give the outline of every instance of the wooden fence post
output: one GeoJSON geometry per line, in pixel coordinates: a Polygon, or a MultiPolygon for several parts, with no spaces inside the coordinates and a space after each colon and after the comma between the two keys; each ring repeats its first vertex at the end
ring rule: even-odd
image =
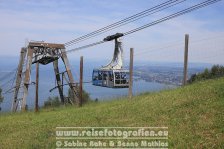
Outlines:
{"type": "Polygon", "coordinates": [[[134,50],[132,47],[130,50],[130,58],[129,73],[129,98],[131,99],[133,95],[133,56],[134,50]]]}
{"type": "Polygon", "coordinates": [[[185,36],[185,45],[184,60],[184,64],[183,79],[183,86],[187,84],[187,76],[188,62],[188,52],[189,40],[189,36],[187,33],[185,36]]]}
{"type": "Polygon", "coordinates": [[[38,102],[39,94],[38,96],[39,86],[39,62],[37,62],[36,65],[36,91],[35,104],[35,112],[38,112],[39,108],[38,102]]]}
{"type": "Polygon", "coordinates": [[[81,56],[80,59],[80,80],[79,87],[80,101],[80,106],[82,106],[83,102],[83,56],[81,56]]]}

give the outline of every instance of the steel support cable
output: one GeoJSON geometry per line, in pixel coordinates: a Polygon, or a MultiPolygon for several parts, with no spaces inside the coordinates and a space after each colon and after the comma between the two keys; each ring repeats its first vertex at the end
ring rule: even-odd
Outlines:
{"type": "Polygon", "coordinates": [[[16,68],[12,70],[11,71],[6,73],[5,75],[0,78],[0,81],[2,81],[14,74],[15,73],[12,73],[17,71],[17,68],[16,68]]]}
{"type": "Polygon", "coordinates": [[[100,42],[96,42],[88,45],[83,46],[73,49],[65,51],[67,53],[76,51],[87,48],[97,45],[101,44],[107,41],[98,41],[100,42]]]}
{"type": "Polygon", "coordinates": [[[2,87],[0,88],[3,88],[8,84],[13,81],[14,81],[14,78],[12,78],[6,82],[0,86],[2,87]]]}
{"type": "MultiPolygon", "coordinates": [[[[3,85],[1,85],[1,87],[5,86],[11,82],[13,83],[11,84],[11,88],[6,91],[3,94],[7,94],[11,90],[19,86],[14,86],[14,84],[16,79],[17,72],[18,70],[14,71],[15,72],[14,77],[10,79],[10,80],[5,83],[3,85]]],[[[22,72],[22,77],[25,74],[25,72],[22,72]]],[[[32,71],[36,67],[31,68],[32,71]]],[[[21,87],[19,87],[20,89],[21,87]]],[[[16,68],[17,69],[17,68],[16,68]]],[[[19,85],[20,86],[20,85],[19,85]]],[[[11,92],[10,93],[11,93],[11,92]]]]}
{"type": "Polygon", "coordinates": [[[95,34],[91,36],[87,37],[83,39],[81,39],[78,41],[73,44],[75,44],[80,42],[94,37],[102,34],[106,32],[110,31],[114,29],[125,25],[140,19],[147,16],[151,15],[157,12],[161,11],[170,7],[178,4],[184,1],[186,0],[184,0],[178,3],[174,3],[176,4],[171,5],[159,10],[143,16],[139,18],[132,20],[128,22],[126,22],[123,24],[121,24],[117,26],[112,27],[107,30],[105,30],[101,32],[95,34]]]}
{"type": "Polygon", "coordinates": [[[14,79],[11,85],[12,88],[16,80],[17,72],[18,74],[18,69],[17,69],[14,75],[14,79]]]}
{"type": "Polygon", "coordinates": [[[15,76],[3,84],[0,85],[1,88],[2,86],[2,88],[8,84],[12,81],[13,81],[12,84],[13,87],[13,84],[16,78],[16,73],[17,75],[18,68],[15,69],[9,73],[8,74],[7,72],[8,76],[4,75],[6,76],[2,77],[2,79],[8,78],[10,75],[10,78],[12,74],[15,76]],[[15,73],[12,73],[13,72],[15,73]]]}
{"type": "MultiPolygon", "coordinates": [[[[173,47],[177,47],[183,45],[184,43],[184,41],[180,40],[178,40],[178,41],[170,43],[165,43],[168,45],[164,46],[155,46],[143,49],[143,51],[135,53],[134,55],[136,56],[140,56],[147,53],[162,51],[162,50],[173,47]]],[[[214,36],[207,38],[203,38],[192,40],[191,41],[191,45],[197,43],[203,42],[208,40],[219,39],[220,39],[224,38],[224,36],[222,35],[217,35],[219,36],[214,36]]]]}
{"type": "MultiPolygon", "coordinates": [[[[212,58],[222,57],[221,56],[223,57],[224,53],[224,52],[221,52],[221,53],[213,55],[202,57],[199,56],[198,58],[208,60],[217,60],[212,58]]],[[[219,50],[224,50],[223,48],[219,50]]]]}
{"type": "Polygon", "coordinates": [[[112,24],[97,30],[85,35],[70,41],[66,43],[65,44],[66,47],[71,45],[96,36],[111,30],[127,24],[133,22],[142,18],[153,14],[158,12],[176,5],[182,3],[187,0],[170,0],[163,3],[146,10],[129,17],[117,22],[116,22],[112,24]]]}
{"type": "MultiPolygon", "coordinates": [[[[66,83],[68,84],[58,85],[48,91],[51,92],[59,87],[66,86],[71,85],[69,84],[73,84],[76,85],[81,83],[66,83]]],[[[83,84],[87,84],[92,83],[92,81],[84,81],[83,84]]]]}
{"type": "Polygon", "coordinates": [[[174,44],[161,47],[155,48],[149,50],[145,50],[141,52],[139,52],[133,55],[138,56],[139,56],[143,55],[147,53],[154,52],[163,51],[165,49],[169,48],[182,46],[184,42],[176,44],[174,44]]]}
{"type": "Polygon", "coordinates": [[[186,9],[180,11],[171,15],[165,17],[150,23],[142,26],[138,28],[131,30],[123,34],[125,35],[123,36],[131,34],[135,32],[139,31],[154,25],[161,23],[166,21],[177,17],[183,15],[187,13],[189,13],[200,8],[202,8],[206,6],[210,5],[219,1],[222,1],[220,0],[209,0],[205,1],[201,3],[197,4],[186,9]]]}
{"type": "MultiPolygon", "coordinates": [[[[124,36],[131,34],[144,29],[158,24],[172,19],[185,14],[189,13],[193,11],[207,6],[217,2],[222,1],[223,0],[207,0],[205,1],[200,3],[185,9],[170,15],[162,18],[158,20],[152,22],[144,25],[140,27],[134,29],[124,33],[124,36]]],[[[83,46],[73,49],[66,51],[67,52],[72,52],[87,48],[97,45],[101,44],[107,41],[101,41],[87,45],[83,46]]]]}
{"type": "Polygon", "coordinates": [[[20,86],[15,86],[5,91],[3,94],[6,94],[14,92],[14,89],[18,87],[19,89],[25,87],[23,86],[22,86],[18,85],[20,86]]]}

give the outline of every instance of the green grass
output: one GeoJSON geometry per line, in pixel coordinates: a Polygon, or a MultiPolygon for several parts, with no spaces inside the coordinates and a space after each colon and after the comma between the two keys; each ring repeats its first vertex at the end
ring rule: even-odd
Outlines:
{"type": "Polygon", "coordinates": [[[86,126],[116,126],[157,127],[163,126],[168,127],[169,135],[169,148],[224,148],[224,78],[217,79],[201,82],[172,90],[163,91],[156,93],[146,93],[135,97],[131,100],[123,98],[111,101],[94,103],[90,103],[81,108],[70,107],[64,108],[46,109],[36,113],[31,112],[11,114],[0,114],[0,148],[55,148],[55,128],[58,126],[67,126],[74,127],[78,126],[82,127],[86,126]]]}

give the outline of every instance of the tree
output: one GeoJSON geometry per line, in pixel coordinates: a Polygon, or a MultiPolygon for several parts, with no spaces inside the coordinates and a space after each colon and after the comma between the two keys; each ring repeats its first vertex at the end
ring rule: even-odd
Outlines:
{"type": "Polygon", "coordinates": [[[61,103],[59,99],[59,97],[55,96],[57,97],[48,97],[47,101],[44,102],[44,106],[45,108],[50,107],[57,107],[61,105],[61,103]]]}
{"type": "Polygon", "coordinates": [[[211,68],[211,72],[212,76],[217,76],[219,74],[220,66],[219,65],[215,65],[211,68]]]}
{"type": "Polygon", "coordinates": [[[209,79],[210,77],[210,72],[207,67],[201,75],[202,78],[205,79],[209,79]]]}
{"type": "Polygon", "coordinates": [[[192,83],[196,81],[197,79],[197,74],[193,74],[188,81],[188,83],[192,83]]]}
{"type": "Polygon", "coordinates": [[[4,97],[2,95],[2,89],[0,87],[0,103],[3,102],[4,97]]]}
{"type": "Polygon", "coordinates": [[[215,65],[210,69],[212,70],[210,70],[206,68],[202,73],[195,74],[194,73],[188,81],[188,83],[191,83],[203,80],[216,78],[223,77],[224,75],[224,66],[219,65],[215,65]]]}
{"type": "MultiPolygon", "coordinates": [[[[84,89],[83,91],[83,97],[82,95],[83,99],[82,104],[83,102],[83,104],[89,101],[90,99],[89,93],[87,93],[84,89]]],[[[74,93],[70,88],[68,91],[68,99],[71,99],[73,103],[76,103],[76,101],[74,101],[74,93]]],[[[69,102],[68,100],[67,102],[69,102]]]]}
{"type": "MultiPolygon", "coordinates": [[[[4,97],[2,95],[2,89],[0,87],[0,105],[3,101],[4,97]]],[[[1,112],[1,108],[0,106],[0,110],[1,112]]]]}

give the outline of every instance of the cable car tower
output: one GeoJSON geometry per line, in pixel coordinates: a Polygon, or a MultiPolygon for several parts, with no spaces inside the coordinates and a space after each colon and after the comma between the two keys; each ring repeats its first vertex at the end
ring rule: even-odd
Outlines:
{"type": "Polygon", "coordinates": [[[98,69],[94,69],[92,75],[92,81],[93,85],[105,87],[114,88],[128,88],[129,86],[129,71],[124,69],[123,66],[123,50],[121,38],[123,35],[122,33],[116,33],[115,35],[107,36],[108,37],[104,38],[104,41],[110,41],[114,40],[115,41],[115,45],[113,57],[110,63],[105,66],[102,66],[102,67],[98,69]]]}
{"type": "MultiPolygon", "coordinates": [[[[20,60],[19,64],[17,69],[16,84],[14,91],[12,106],[12,111],[15,111],[14,112],[18,110],[19,103],[21,103],[21,106],[22,110],[26,110],[27,104],[28,89],[31,84],[30,75],[31,77],[31,65],[36,63],[37,67],[36,71],[40,72],[39,71],[39,64],[46,65],[50,63],[53,63],[54,70],[56,78],[57,86],[59,93],[61,101],[63,104],[65,102],[65,98],[63,92],[63,79],[60,74],[64,73],[63,74],[64,78],[66,76],[68,77],[67,82],[70,88],[74,93],[74,98],[76,98],[71,100],[68,102],[73,103],[72,101],[76,101],[79,105],[80,99],[78,93],[78,87],[74,82],[66,52],[64,44],[59,44],[40,42],[29,42],[28,46],[24,48],[21,49],[20,60]],[[58,63],[58,59],[59,59],[61,58],[64,64],[66,72],[59,72],[58,63]],[[19,94],[22,90],[22,96],[23,97],[19,98],[19,94]],[[24,73],[23,69],[25,69],[24,73]],[[22,74],[25,73],[25,75],[22,74]]],[[[38,81],[37,79],[36,83],[36,85],[38,81]]],[[[38,92],[37,95],[35,96],[38,96],[38,92]]],[[[38,88],[37,86],[35,87],[38,88]]]]}

